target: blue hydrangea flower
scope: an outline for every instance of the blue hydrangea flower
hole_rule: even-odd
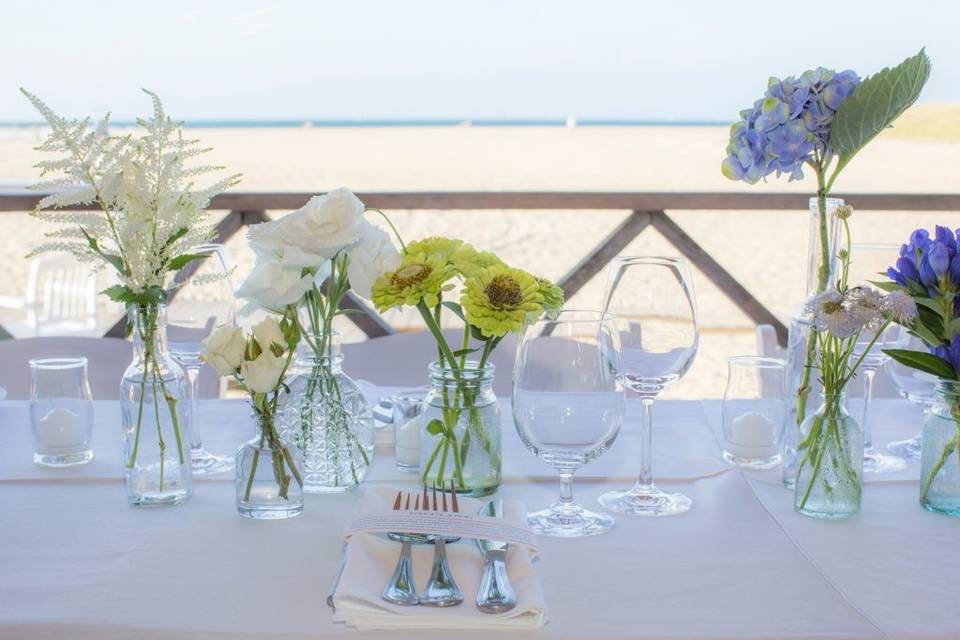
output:
[[[726,149],[727,156],[721,164],[721,172],[730,179],[745,181],[752,184],[775,172],[777,176],[788,174],[790,181],[803,178],[803,165],[811,161],[818,150],[821,156],[829,154],[830,125],[836,111],[845,99],[853,93],[861,80],[851,69],[840,72],[819,68],[805,72],[798,78],[790,77],[783,79],[771,78],[763,98],[755,102],[752,108],[740,112],[740,120],[731,126],[729,143]]]

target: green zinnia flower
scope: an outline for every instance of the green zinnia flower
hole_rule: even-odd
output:
[[[457,274],[456,268],[440,255],[427,255],[420,253],[413,254],[408,252],[404,256],[399,268],[378,278],[372,287],[371,301],[376,305],[378,311],[383,312],[390,308],[407,305],[415,306],[422,300],[430,307],[439,304],[441,292],[453,287],[444,287],[445,283]]]
[[[543,307],[547,310],[555,310],[561,308],[564,302],[564,292],[562,288],[550,281],[544,278],[536,277],[536,280],[539,286],[539,291],[543,298]]]
[[[528,314],[542,312],[544,299],[538,281],[527,272],[500,264],[482,269],[466,280],[461,302],[468,322],[479,329],[485,337],[499,337],[521,328]]]
[[[407,247],[407,253],[440,256],[454,266],[459,274],[466,278],[473,276],[481,269],[491,266],[503,264],[497,256],[488,252],[479,252],[471,245],[461,240],[441,237],[429,237],[410,243]]]

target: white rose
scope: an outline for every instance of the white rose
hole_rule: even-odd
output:
[[[254,269],[242,284],[237,291],[237,296],[248,299],[266,309],[279,311],[287,305],[297,303],[312,286],[313,282],[311,275],[301,275],[302,271],[300,267],[287,267],[276,261],[259,261]]]
[[[268,261],[277,261],[288,267],[312,268],[322,265],[328,260],[325,256],[285,242],[283,238],[283,229],[289,218],[288,216],[277,220],[253,225],[248,229],[248,238],[252,248],[259,260]]]
[[[388,272],[396,270],[400,266],[402,258],[399,252],[393,244],[389,235],[385,231],[374,225],[366,223],[363,235],[359,244],[349,251],[349,258],[348,275],[351,289],[363,298],[370,298],[372,285],[379,277]]]
[[[248,390],[258,393],[269,393],[275,390],[279,384],[285,361],[268,350],[264,350],[254,361],[244,361],[241,366],[240,373]]]
[[[252,328],[253,335],[262,350],[269,350],[273,344],[278,345],[282,351],[287,351],[286,341],[282,333],[279,322],[273,317],[267,316]]]
[[[242,364],[246,341],[241,330],[233,327],[219,327],[203,341],[203,351],[202,356],[203,360],[212,366],[221,376],[233,375]]]
[[[363,215],[365,208],[362,202],[348,189],[340,188],[321,196],[315,196],[302,208],[290,214],[284,219],[280,233],[285,245],[299,248],[309,253],[322,255],[327,258],[332,258],[340,251],[350,247],[359,241],[362,235],[365,221]]]

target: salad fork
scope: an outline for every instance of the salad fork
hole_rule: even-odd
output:
[[[412,560],[412,542],[418,537],[414,534],[390,533],[388,538],[402,542],[401,551],[393,575],[384,590],[381,596],[384,600],[397,605],[408,606],[420,604],[414,580]],[[407,493],[405,504],[402,504],[403,492],[399,491],[393,505],[393,510],[411,510],[411,496]],[[413,510],[420,510],[420,496],[417,494]]]
[[[463,600],[463,594],[454,579],[448,563],[446,552],[446,545],[447,539],[442,535],[432,536],[434,543],[434,559],[430,578],[420,597],[420,604],[428,606],[445,607],[460,604]],[[425,510],[459,512],[456,490],[453,480],[451,483],[451,502],[449,510],[446,493],[441,492],[442,503],[438,505],[436,485],[432,491],[432,505],[430,505],[430,498],[426,484],[423,490],[423,504]]]

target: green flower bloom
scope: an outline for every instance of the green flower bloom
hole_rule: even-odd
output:
[[[539,291],[543,298],[543,307],[547,310],[553,310],[560,309],[564,302],[564,290],[552,282],[544,278],[536,277],[536,280],[539,286]]]
[[[491,266],[504,264],[497,256],[489,252],[479,252],[471,245],[461,240],[441,237],[429,237],[410,243],[407,247],[407,253],[440,256],[454,266],[459,274],[466,278],[472,277],[481,269]]]
[[[485,337],[500,337],[509,332],[519,330],[530,313],[542,313],[544,299],[538,281],[527,272],[511,268],[501,264],[481,269],[472,277],[467,279],[461,299],[461,303],[469,323],[478,328]]]
[[[457,274],[456,268],[440,255],[427,255],[420,253],[409,253],[409,246],[408,251],[404,256],[399,268],[378,278],[372,287],[371,300],[380,312],[399,306],[415,306],[422,300],[430,307],[439,304],[441,292],[453,287],[444,287],[445,283]]]

